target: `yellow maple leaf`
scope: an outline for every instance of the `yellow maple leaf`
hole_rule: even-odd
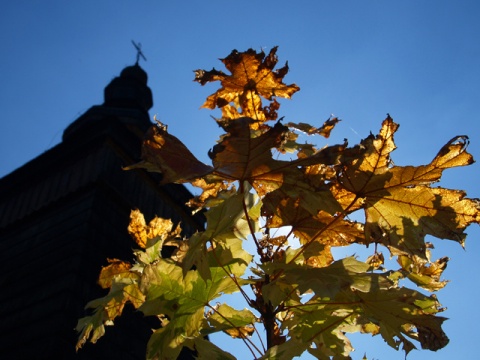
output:
[[[138,210],[132,210],[130,214],[130,222],[128,227],[128,231],[131,236],[135,241],[141,248],[145,248],[147,241],[147,226],[143,214]]]
[[[139,246],[144,249],[148,246],[148,242],[160,236],[163,241],[169,237],[174,238],[180,235],[181,229],[178,227],[172,232],[173,223],[170,219],[166,219],[155,217],[150,221],[148,225],[146,224],[144,216],[139,210],[132,210],[130,216],[130,222],[128,228],[128,232]]]
[[[114,276],[127,277],[131,274],[130,273],[131,264],[127,262],[117,259],[107,259],[109,265],[102,267],[101,271],[99,276],[98,283],[102,288],[106,289],[111,287]]]
[[[300,123],[296,124],[291,122],[286,125],[290,127],[304,132],[309,135],[318,134],[326,138],[328,138],[335,125],[341,120],[335,117],[334,117],[325,121],[323,125],[319,128],[310,125],[305,123]]]
[[[255,189],[258,195],[262,196],[279,188],[285,183],[291,186],[301,186],[306,176],[314,183],[316,177],[323,177],[324,173],[320,169],[315,170],[311,167],[320,164],[327,166],[340,163],[341,159],[358,157],[358,149],[346,149],[346,144],[326,147],[307,156],[303,156],[293,161],[278,160],[273,158],[272,149],[279,150],[290,132],[288,127],[278,122],[272,127],[265,125],[256,130],[251,128],[254,119],[243,117],[228,122],[224,127],[227,133],[209,153],[209,157],[213,160],[214,170],[213,174],[229,181],[248,181]],[[309,171],[308,175],[303,172]]]
[[[187,204],[188,206],[193,207],[201,208],[205,206],[210,201],[215,202],[219,193],[228,189],[229,184],[221,179],[219,180],[215,179],[211,179],[207,176],[205,177],[196,179],[190,183],[194,186],[202,189],[202,193],[190,200]]]
[[[294,170],[290,165],[289,162],[272,159],[271,149],[280,145],[283,139],[283,134],[289,129],[277,122],[275,126],[262,133],[255,137],[252,137],[250,126],[253,120],[249,118],[242,118],[232,121],[228,126],[228,134],[208,153],[212,159],[216,174],[228,180],[249,181],[256,189],[260,195],[279,187],[282,183],[287,169]]]
[[[377,242],[388,246],[393,255],[411,254],[425,257],[426,248],[424,239],[427,234],[437,237],[456,241],[463,245],[465,237],[464,230],[470,223],[480,223],[480,208],[478,200],[465,198],[466,194],[462,191],[429,187],[432,183],[439,181],[443,170],[453,167],[470,165],[474,159],[465,149],[469,139],[463,136],[454,138],[444,146],[430,164],[422,166],[394,166],[390,158],[390,152],[395,149],[393,136],[398,127],[391,118],[387,117],[378,136],[370,136],[361,143],[366,149],[365,156],[345,165],[340,177],[341,189],[337,189],[334,194],[341,205],[352,210],[362,207],[365,209],[366,221],[365,229],[367,242]]]
[[[448,281],[442,281],[441,278],[444,270],[446,269],[449,258],[445,257],[439,259],[433,262],[427,261],[416,256],[412,257],[402,256],[398,256],[397,261],[408,278],[419,286],[430,291],[435,291],[445,287]]]
[[[220,81],[222,86],[218,91],[208,97],[202,107],[212,109],[221,107],[223,117],[231,119],[248,116],[260,122],[276,119],[279,105],[272,97],[278,97],[289,98],[300,89],[296,84],[284,85],[282,81],[288,70],[288,64],[277,70],[273,70],[278,61],[276,54],[277,47],[273,47],[267,56],[262,52],[258,53],[252,49],[243,52],[233,51],[225,58],[221,60],[229,71],[230,75],[214,69],[210,71],[196,70],[195,80],[202,85],[214,81]],[[268,107],[262,107],[261,97],[273,101]],[[252,127],[257,126],[252,123]]]

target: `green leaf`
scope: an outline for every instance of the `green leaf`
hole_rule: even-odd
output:
[[[246,194],[238,193],[229,196],[223,201],[206,212],[207,224],[206,230],[202,233],[196,233],[188,240],[189,248],[183,261],[182,266],[185,272],[195,266],[199,271],[202,277],[206,279],[210,278],[210,266],[219,266],[218,262],[221,257],[221,264],[231,263],[232,259],[236,258],[248,265],[252,257],[242,249],[242,243],[234,240],[244,236],[246,231],[245,226],[248,227],[244,215],[244,204],[253,218],[258,219],[259,206],[256,195],[247,192]],[[212,253],[211,249],[207,249],[207,243],[214,244],[216,252]],[[222,249],[221,254],[217,254],[219,250],[218,245]],[[232,249],[228,249],[228,246],[235,244]],[[235,255],[233,252],[239,252]]]
[[[152,337],[149,346],[149,353],[152,357],[156,354],[161,358],[165,356],[172,356],[172,350],[169,346],[179,346],[188,338],[201,336],[201,330],[207,326],[205,322],[204,313],[205,308],[213,300],[224,294],[228,294],[239,291],[238,285],[241,281],[235,282],[229,274],[225,272],[225,268],[231,269],[235,272],[243,273],[247,265],[238,265],[235,258],[225,259],[224,268],[218,266],[210,268],[211,278],[203,279],[196,270],[190,270],[184,276],[182,267],[171,261],[161,259],[156,263],[146,266],[140,284],[142,291],[146,294],[147,299],[140,309],[145,315],[156,315],[163,314],[167,316],[169,320],[162,329],[157,330]],[[224,249],[214,250],[220,255],[224,253]]]
[[[76,347],[78,351],[90,337],[90,342],[94,343],[105,334],[105,330],[104,325],[113,325],[113,320],[122,314],[125,304],[129,301],[136,309],[142,304],[145,298],[138,285],[139,278],[139,274],[129,266],[131,265],[113,258],[108,266],[103,267],[99,277],[99,283],[102,287],[106,288],[110,287],[109,292],[106,296],[93,300],[86,304],[86,308],[91,308],[95,309],[93,315],[85,317],[79,320],[76,329],[80,334]]]
[[[208,210],[205,214],[207,221],[207,227],[203,235],[205,239],[211,240],[225,234],[229,234],[233,233],[236,222],[244,216],[244,201],[248,203],[252,206],[250,199],[253,199],[253,194],[248,194],[237,193],[233,195],[229,195],[223,202]]]
[[[194,343],[194,347],[198,354],[197,359],[200,360],[236,360],[236,358],[228,352],[224,351],[210,341],[205,340],[202,338],[195,338]]]
[[[380,288],[387,289],[393,285],[392,282],[385,277],[375,273],[367,273],[370,266],[363,262],[356,260],[352,257],[348,257],[321,268],[313,268],[299,264],[293,264],[271,263],[262,265],[266,272],[272,275],[281,270],[282,275],[278,277],[278,281],[284,284],[296,284],[298,291],[302,294],[311,291],[315,292],[318,296],[332,298],[343,288],[349,288],[365,292],[371,291]]]
[[[188,240],[188,249],[182,262],[182,268],[185,275],[191,268],[196,268],[204,279],[209,279],[211,275],[209,266],[207,252],[208,252],[207,245],[207,238],[205,237],[203,232],[197,232],[191,236]]]
[[[293,316],[282,323],[283,328],[289,330],[289,335],[305,342],[316,342],[317,353],[321,348],[325,356],[332,356],[331,349],[345,349],[351,346],[343,338],[342,332],[369,332],[373,334],[380,333],[383,339],[392,347],[398,350],[401,344],[406,354],[416,347],[408,338],[419,341],[424,349],[437,350],[443,347],[448,343],[448,339],[441,328],[444,318],[435,316],[441,310],[440,305],[434,297],[430,297],[409,289],[403,288],[382,289],[378,288],[365,292],[344,288],[336,294],[335,298],[322,298],[316,295],[304,304],[289,308]],[[349,355],[342,351],[337,354],[344,356]],[[339,347],[339,341],[345,344]]]
[[[288,339],[285,343],[278,345],[273,346],[266,351],[266,353],[258,360],[290,360],[296,357],[301,355],[309,346],[309,344],[299,341],[295,339]]]
[[[97,309],[93,315],[81,318],[78,322],[76,327],[76,331],[80,333],[78,341],[76,345],[77,352],[88,340],[92,343],[96,343],[105,333],[105,317],[103,309]]]
[[[222,331],[234,328],[240,328],[245,326],[254,324],[256,321],[256,317],[249,309],[237,310],[226,304],[222,304],[215,308],[208,317],[208,321],[211,327],[208,332],[208,334],[213,332]]]

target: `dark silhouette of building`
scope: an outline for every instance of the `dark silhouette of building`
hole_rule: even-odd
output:
[[[84,306],[89,301],[105,294],[96,282],[101,266],[106,265],[106,258],[132,259],[132,249],[135,245],[127,232],[130,210],[138,208],[145,214],[147,221],[155,215],[181,222],[185,233],[191,233],[203,227],[202,216],[192,216],[184,204],[192,196],[185,187],[175,184],[160,186],[157,176],[142,170],[123,171],[122,167],[139,161],[142,136],[151,124],[148,111],[152,106],[152,94],[147,85],[147,75],[137,64],[124,69],[105,89],[104,105],[94,106],[65,129],[62,142],[0,180],[0,359],[144,359],[147,340],[151,333],[150,324],[138,313],[132,311],[117,320],[114,327],[108,327],[104,338],[94,345],[88,344],[76,354],[75,345],[78,335],[74,329],[79,318],[85,316]]]

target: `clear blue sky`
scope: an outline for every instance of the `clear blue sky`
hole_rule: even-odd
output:
[[[227,56],[232,49],[269,49],[277,44],[281,64],[288,60],[291,70],[285,79],[286,83],[296,83],[301,89],[291,101],[283,102],[279,113],[288,121],[305,122],[319,125],[332,114],[342,119],[328,143],[340,142],[347,137],[352,145],[372,132],[376,133],[387,112],[401,125],[396,137],[397,147],[393,159],[397,165],[428,163],[443,145],[455,135],[469,134],[471,141],[469,151],[480,160],[479,106],[480,102],[480,2],[475,0],[369,1],[216,1],[128,1],[124,0],[40,1],[1,1],[0,8],[1,55],[0,60],[0,176],[4,176],[58,143],[65,127],[90,107],[103,102],[103,89],[124,67],[135,63],[135,53],[130,40],[141,42],[148,61],[140,64],[147,71],[154,98],[153,114],[169,126],[169,132],[180,138],[203,161],[208,162],[207,152],[219,135],[217,126],[209,116],[218,114],[199,108],[207,95],[217,90],[214,85],[202,87],[192,81],[194,69],[223,68],[218,58]],[[471,359],[477,356],[480,287],[477,266],[480,249],[480,230],[477,226],[469,228],[466,251],[452,242],[436,240],[434,258],[447,255],[452,259],[444,276],[452,282],[437,295],[443,305],[447,307],[445,329],[451,340],[450,344],[441,352],[413,351],[407,359]],[[478,164],[469,167],[447,171],[442,186],[467,190],[469,197],[480,197]],[[402,360],[404,354],[391,351],[379,338],[372,344],[368,336],[355,337],[353,359],[361,359],[366,350],[368,358]],[[241,358],[245,349],[238,343],[239,349],[231,351]]]

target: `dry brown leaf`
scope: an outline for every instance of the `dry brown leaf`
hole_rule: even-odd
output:
[[[301,131],[309,135],[318,134],[326,138],[329,137],[331,132],[337,123],[342,120],[334,117],[325,121],[323,125],[319,128],[314,127],[309,124],[303,123],[295,123],[289,122],[291,123],[286,124],[287,126]]]
[[[141,168],[151,172],[158,172],[163,175],[161,183],[182,183],[190,181],[203,176],[211,172],[212,168],[198,160],[179,139],[167,132],[166,126],[158,122],[158,124],[149,128],[142,146],[142,161],[124,168],[126,170]]]
[[[223,191],[228,189],[229,185],[227,182],[221,180],[217,181],[213,180],[211,181],[207,181],[208,177],[204,177],[193,180],[191,183],[194,186],[202,189],[202,194],[196,196],[187,203],[188,206],[201,208],[204,207],[209,200],[215,200],[219,192]]]
[[[254,333],[255,329],[254,326],[250,325],[245,325],[247,326],[238,327],[224,330],[225,332],[233,338],[245,338],[250,336]]]

